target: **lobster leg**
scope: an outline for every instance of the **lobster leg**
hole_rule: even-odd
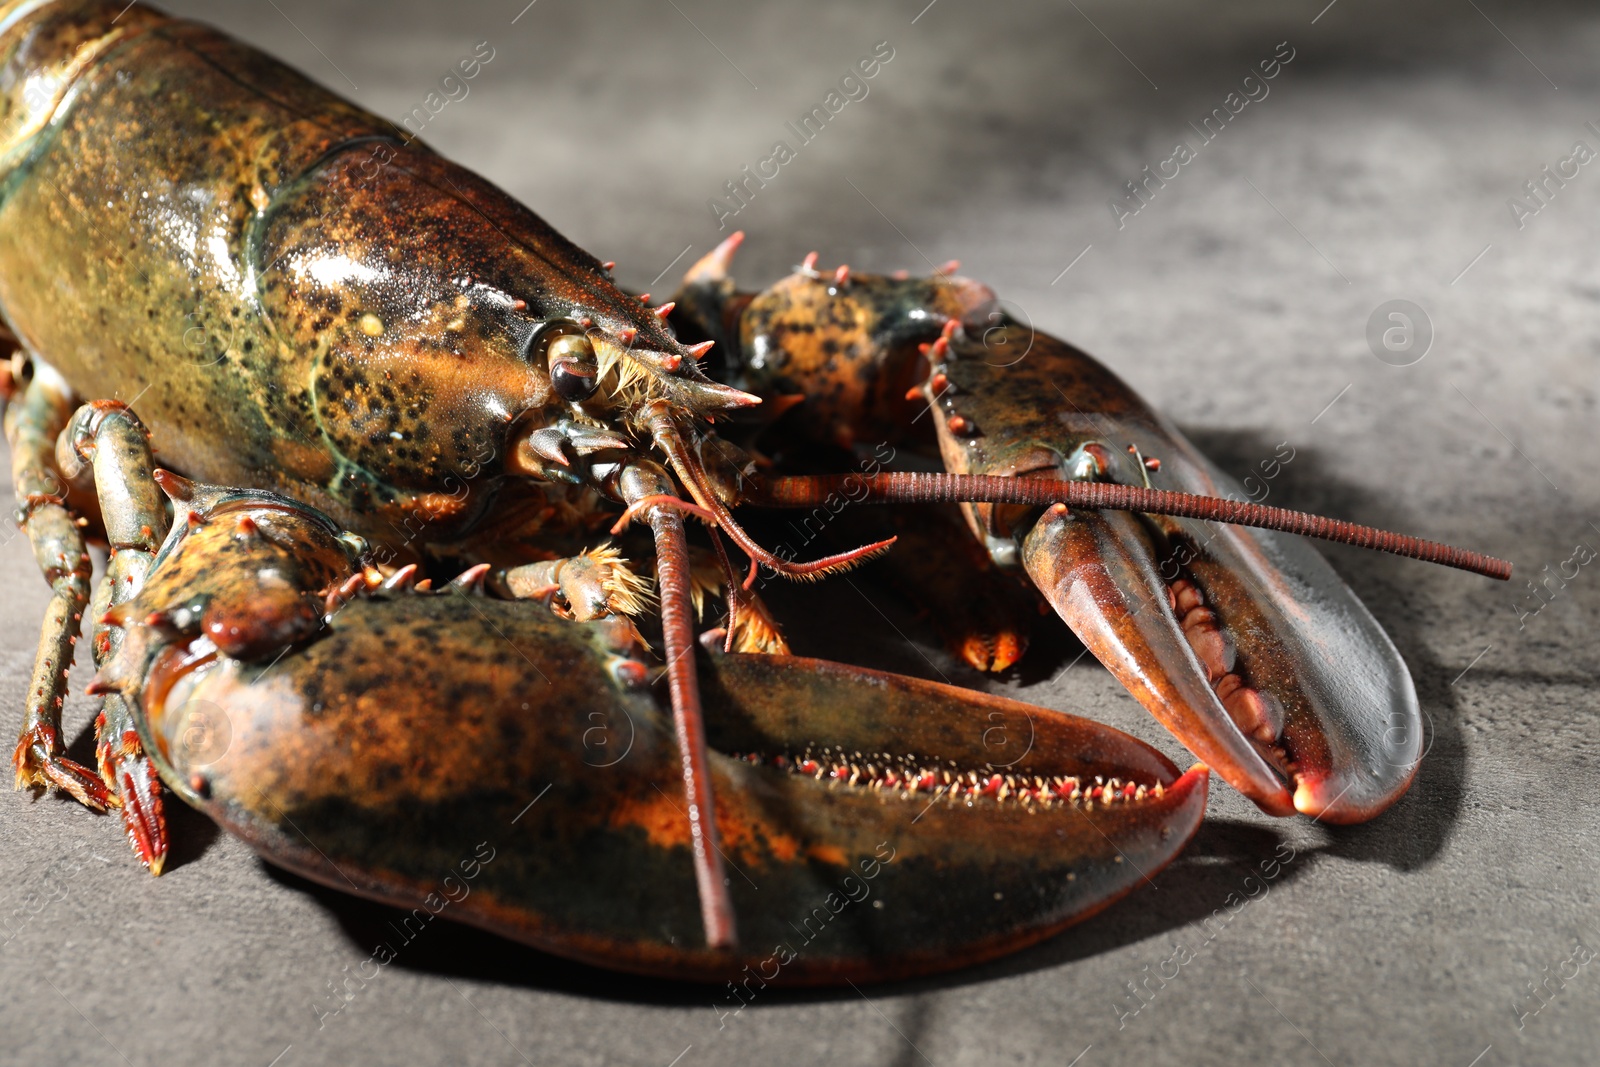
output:
[[[556,606],[561,614],[585,622],[616,615],[635,616],[647,605],[650,583],[633,571],[615,548],[607,545],[573,556],[496,569],[487,576],[487,585],[496,595],[509,599],[541,599],[558,596]]]
[[[70,390],[51,369],[37,363],[18,403],[7,412],[6,429],[11,449],[13,486],[19,505],[19,520],[53,594],[41,628],[40,644],[28,690],[24,722],[15,751],[16,787],[60,788],[97,812],[115,801],[98,774],[65,757],[60,735],[62,708],[67,690],[66,680],[89,594],[92,567],[81,530],[66,504],[65,488],[54,470],[53,458],[57,436],[67,423],[73,404]]]
[[[56,442],[56,464],[68,482],[94,481],[110,552],[106,575],[94,599],[92,648],[97,668],[116,655],[122,639],[122,630],[105,622],[108,609],[131,599],[140,589],[167,527],[166,510],[153,478],[153,463],[145,429],[130,409],[118,401],[97,401],[80,407]],[[121,804],[125,830],[136,855],[153,876],[162,873],[168,847],[160,782],[141,745],[130,709],[121,694],[107,694],[96,724],[96,753],[101,777]]]

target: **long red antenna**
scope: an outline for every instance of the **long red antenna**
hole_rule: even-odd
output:
[[[841,492],[854,502],[901,503],[976,502],[1136,511],[1270,529],[1362,547],[1436,563],[1501,580],[1509,579],[1513,566],[1506,560],[1432,541],[1308,513],[1237,500],[1100,482],[1021,477],[911,472],[774,477],[754,486],[745,501],[751,505],[777,507],[814,507]]]

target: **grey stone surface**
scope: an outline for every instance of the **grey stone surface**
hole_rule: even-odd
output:
[[[937,3],[757,5],[681,0],[672,5],[551,1],[183,3],[168,6],[215,21],[385,115],[402,116],[479,40],[496,50],[468,97],[443,109],[424,132],[436,147],[501,183],[639,287],[670,288],[672,274],[719,237],[707,203],[879,40],[895,58],[734,221],[751,232],[741,276],[765,284],[814,247],[828,264],[924,270],[950,256],[999,288],[1024,315],[1108,360],[1239,475],[1289,441],[1297,456],[1272,485],[1273,501],[1435,536],[1511,557],[1524,577],[1600,543],[1596,434],[1599,168],[1586,166],[1519,228],[1507,199],[1580,140],[1600,150],[1600,18],[1590,5],[1296,0],[1290,3]],[[719,1022],[715,992],[588,971],[439,923],[320,1025],[316,1010],[383,936],[387,914],[275,872],[194,814],[178,812],[176,862],[159,881],[140,874],[114,822],[56,798],[0,797],[0,1062],[91,1064],[595,1063],[1062,1064],[1074,1063],[1589,1064],[1600,1058],[1600,966],[1531,994],[1583,945],[1597,948],[1597,565],[1586,566],[1535,616],[1527,588],[1333,548],[1327,554],[1391,633],[1412,668],[1429,722],[1431,750],[1409,795],[1371,825],[1339,829],[1262,817],[1219,783],[1206,827],[1178,864],[1110,912],[1018,957],[936,980],[830,993],[771,994]],[[1101,718],[1182,755],[1101,670],[1060,637],[997,689]],[[902,606],[882,603],[913,645],[840,584],[783,600],[803,620],[857,619],[867,632],[853,648],[818,632],[808,650],[872,656],[897,668],[982,685],[944,660]],[[1296,58],[1120,230],[1109,204],[1123,182],[1160,161],[1283,40]],[[0,535],[0,706],[19,710],[46,592],[21,537]],[[1437,335],[1423,360],[1403,369],[1376,360],[1365,338],[1370,313],[1393,298],[1421,304]],[[1139,1000],[1128,990],[1183,949],[1194,958]],[[1295,855],[1265,887],[1246,876],[1286,848]],[[75,695],[68,719],[79,737],[93,708]]]

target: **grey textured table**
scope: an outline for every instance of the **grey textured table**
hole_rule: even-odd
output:
[[[1273,483],[1273,501],[1434,536],[1511,557],[1525,578],[1600,545],[1596,433],[1599,167],[1587,166],[1531,201],[1522,186],[1572,156],[1575,140],[1600,150],[1599,16],[1591,5],[1297,0],[1289,3],[939,3],[756,5],[680,0],[676,3],[280,1],[168,5],[217,22],[385,115],[406,115],[478,41],[495,50],[469,94],[429,119],[427,140],[505,186],[637,286],[656,290],[719,237],[711,200],[881,40],[894,50],[863,99],[850,103],[731,221],[751,232],[739,275],[766,284],[815,247],[825,263],[920,270],[955,256],[1033,320],[1115,365],[1237,474],[1290,442],[1296,457]],[[0,1062],[95,1064],[593,1063],[1066,1064],[1193,1062],[1476,1065],[1593,1063],[1600,1055],[1600,965],[1579,965],[1600,942],[1595,897],[1600,567],[1583,566],[1536,615],[1528,588],[1336,548],[1327,553],[1392,634],[1416,677],[1431,747],[1411,793],[1371,825],[1340,830],[1263,817],[1218,783],[1206,826],[1178,864],[1110,912],[1018,957],[932,981],[763,999],[720,1022],[715,991],[616,978],[438,923],[319,1026],[318,1010],[382,937],[388,914],[276,872],[192,813],[177,812],[175,862],[159,881],[139,872],[114,822],[56,798],[0,797]],[[1101,718],[1182,755],[1114,682],[1064,638],[1044,640],[1027,669],[993,688]],[[0,543],[0,707],[19,709],[46,591],[19,536]],[[867,627],[879,662],[968,683],[900,604],[883,601],[893,626]],[[1435,334],[1424,359],[1376,359],[1365,335],[1374,308],[1396,298],[1422,306]],[[848,587],[795,592],[784,609],[810,621],[873,615]],[[1134,214],[1111,207],[1126,182],[1172,158],[1180,139],[1195,154]],[[804,649],[846,656],[851,649],[801,623]],[[1193,128],[1215,108],[1239,111],[1209,143]],[[1294,53],[1266,86],[1243,80],[1261,60]],[[1293,857],[1265,887],[1245,876],[1291,850]],[[93,708],[75,695],[69,719],[77,737]]]

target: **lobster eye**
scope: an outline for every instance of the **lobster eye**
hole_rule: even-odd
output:
[[[575,402],[585,400],[593,394],[598,384],[598,367],[592,343],[580,333],[564,333],[549,342],[546,355],[549,374],[554,391],[564,399]]]

